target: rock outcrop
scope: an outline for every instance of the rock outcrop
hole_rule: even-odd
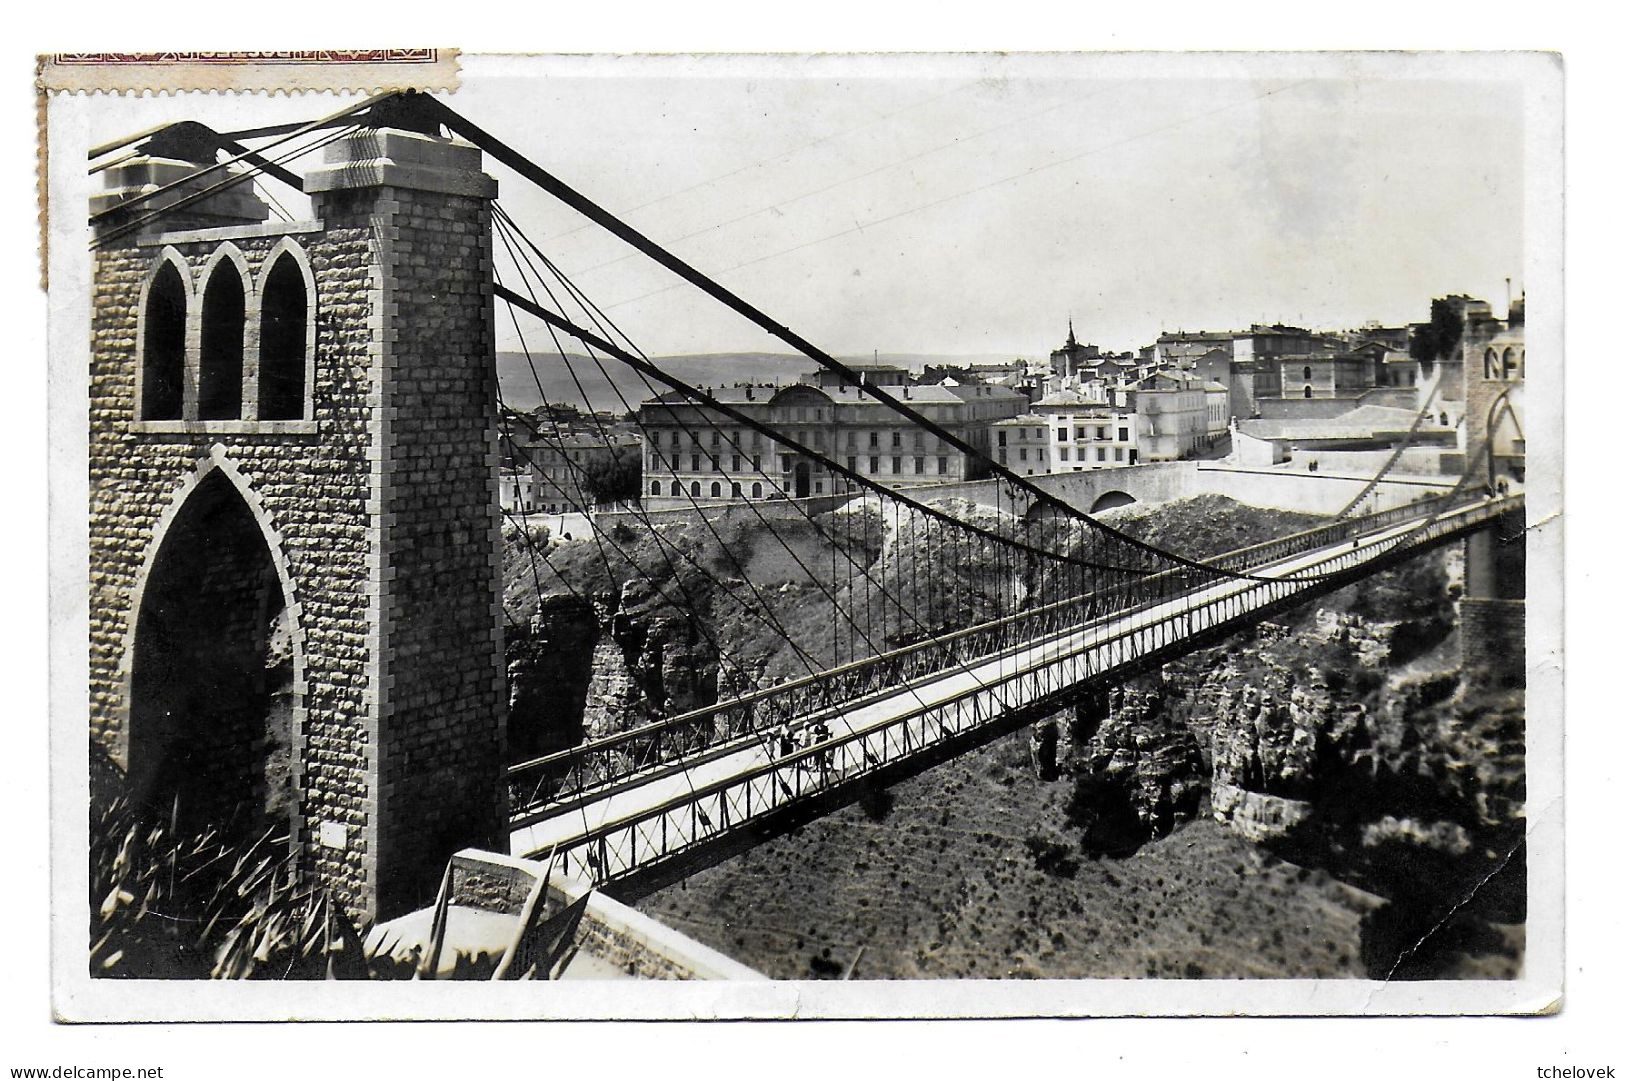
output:
[[[592,673],[595,645],[599,638],[598,617],[588,603],[576,597],[567,595],[541,598],[535,618],[521,626],[510,625],[504,634],[509,696],[508,739],[509,761],[521,761],[570,746],[582,739],[582,711]]]
[[[1138,819],[1151,835],[1161,836],[1198,814],[1204,786],[1203,764],[1195,736],[1173,709],[1165,709],[1166,700],[1160,677],[1112,690],[1106,717],[1077,754],[1074,773],[1085,773],[1124,792]]]
[[[1169,665],[1158,693],[1136,685],[1114,696],[1111,714],[1086,745],[1080,766],[1092,777],[1113,778],[1131,793],[1147,827],[1162,828],[1145,807],[1194,787],[1204,792],[1212,817],[1250,841],[1300,865],[1317,867],[1391,901],[1366,930],[1367,971],[1414,977],[1452,971],[1460,956],[1441,957],[1465,940],[1496,939],[1495,927],[1523,920],[1523,689],[1464,677],[1453,642],[1451,554],[1436,554],[1327,599],[1329,603],[1287,625],[1264,624],[1250,637]],[[1208,766],[1182,788],[1170,783],[1188,759],[1171,749],[1170,726],[1190,733],[1206,751]],[[1434,933],[1448,919],[1452,933]]]

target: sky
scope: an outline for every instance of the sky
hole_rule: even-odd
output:
[[[1277,320],[1327,328],[1424,320],[1429,297],[1465,291],[1504,307],[1507,278],[1522,287],[1523,86],[1495,57],[1413,62],[1189,54],[1138,57],[558,58],[473,65],[449,103],[582,192],[829,352],[1044,355],[1063,341],[1069,317],[1080,339],[1118,350],[1150,343],[1162,330],[1219,329]],[[498,166],[502,205],[537,244],[649,354],[786,350],[764,334]],[[93,122],[97,139],[187,115],[226,129],[332,111],[334,98],[240,100],[187,96],[113,103]],[[498,347],[515,348],[515,331],[503,315]],[[277,194],[298,215],[298,198]]]

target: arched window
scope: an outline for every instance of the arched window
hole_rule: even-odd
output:
[[[141,419],[180,419],[182,409],[187,292],[179,271],[173,263],[165,262],[150,284],[143,313],[142,399],[140,405]]]
[[[1483,378],[1487,380],[1500,378],[1500,372],[1494,348],[1485,349],[1483,360]]]
[[[690,486],[690,493],[691,497],[697,497],[700,493],[700,485],[698,481],[693,481]]]
[[[1313,388],[1309,385],[1305,385],[1303,388],[1303,396],[1305,399],[1309,399],[1313,397]]]
[[[661,493],[661,485],[660,481],[656,480],[651,482],[650,490],[650,494],[654,496],[659,496]]]
[[[232,419],[241,417],[245,316],[245,284],[234,260],[220,259],[209,276],[203,297],[201,347],[198,392],[198,417],[205,420]]]
[[[1303,369],[1303,377],[1306,382],[1312,379],[1312,368],[1306,364]],[[1306,395],[1307,398],[1310,395]]]
[[[741,494],[741,486],[737,481],[731,484],[731,495],[738,498]]]
[[[1507,347],[1504,351],[1502,357],[1502,368],[1504,378],[1508,380],[1517,379],[1519,370],[1519,361],[1512,347]]]
[[[712,482],[710,490],[710,495],[714,498],[720,497],[721,493],[721,487],[720,482]]]
[[[762,495],[762,486],[760,482],[757,482],[752,484],[752,489],[751,493],[753,498],[760,498]]]
[[[1449,426],[1449,416],[1447,412],[1441,411],[1439,415],[1439,424],[1442,426]]]
[[[311,299],[307,293],[306,280],[294,255],[285,252],[277,258],[264,282],[262,294],[259,370],[259,418],[270,420],[302,419],[305,414],[305,400],[307,361],[307,333]]]

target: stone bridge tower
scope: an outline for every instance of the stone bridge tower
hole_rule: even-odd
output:
[[[1465,409],[1463,420],[1467,468],[1475,473],[1468,483],[1493,491],[1520,491],[1525,481],[1524,388],[1527,374],[1522,299],[1511,304],[1506,323],[1485,321],[1468,327],[1462,345]],[[1460,606],[1463,659],[1470,671],[1497,673],[1496,682],[1506,685],[1523,684],[1525,656],[1525,545],[1523,516],[1507,516],[1466,538],[1465,584]]]
[[[99,225],[106,244],[95,253],[90,388],[90,710],[94,777],[140,802],[241,829],[286,823],[296,856],[360,915],[389,917],[431,896],[447,854],[467,844],[506,850],[503,782],[505,699],[501,632],[490,204],[496,193],[476,147],[428,134],[388,128],[360,131],[331,144],[305,179],[313,220],[275,223],[246,182],[175,211],[134,233],[115,237],[116,217]],[[214,159],[213,145],[187,141],[184,128],[147,144],[143,155],[109,170],[93,212],[174,180]],[[220,178],[218,173],[160,198],[169,202]]]

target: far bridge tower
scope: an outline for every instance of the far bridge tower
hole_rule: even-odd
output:
[[[1525,480],[1524,390],[1527,371],[1524,330],[1524,302],[1521,297],[1510,304],[1507,320],[1467,324],[1461,347],[1466,410],[1464,415],[1466,467],[1476,473],[1468,482],[1496,492],[1522,491]],[[1502,684],[1522,684],[1525,675],[1525,560],[1524,519],[1522,514],[1499,517],[1494,525],[1466,538],[1466,583],[1460,606],[1463,659],[1470,671],[1498,670]]]

